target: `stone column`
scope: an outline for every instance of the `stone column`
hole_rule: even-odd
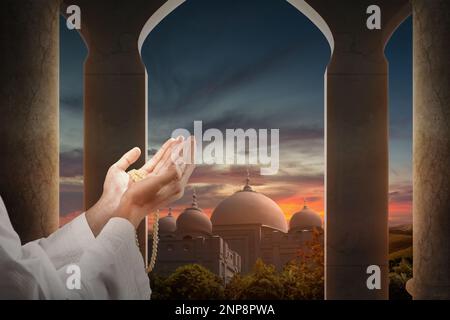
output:
[[[149,18],[159,7],[163,1],[149,1],[143,0],[129,1],[89,0],[64,1],[66,5],[77,4],[81,10],[81,33],[87,45],[89,52],[84,68],[84,198],[86,208],[92,206],[99,198],[102,192],[104,178],[109,167],[127,151],[135,146],[140,147],[142,154],[141,158],[132,168],[137,168],[145,164],[147,153],[147,75],[145,67],[142,62],[138,42],[142,29]],[[147,220],[139,226],[138,234],[141,251],[147,262]]]
[[[358,47],[347,46],[339,53],[339,42],[327,71],[326,148],[326,299],[388,299],[388,115],[388,82],[387,63],[383,57],[382,44],[373,47],[368,43],[360,42]],[[369,265],[378,265],[381,269],[381,290],[368,290],[366,283],[368,276],[366,270]],[[346,63],[355,64],[349,67]]]
[[[20,236],[23,243],[48,235],[58,228],[59,220],[59,124],[59,12],[60,0],[5,0],[0,3],[0,155],[0,194],[6,205],[13,226]]]
[[[325,135],[326,175],[326,210],[325,233],[326,238],[325,279],[325,299],[388,299],[388,64],[384,55],[385,44],[396,27],[407,15],[402,13],[408,2],[387,0],[377,2],[381,9],[382,25],[381,30],[369,30],[366,25],[367,16],[366,11],[373,1],[358,0],[332,1],[307,1],[323,18],[330,28],[334,41],[332,57],[326,73],[326,131]],[[368,273],[367,268],[373,264],[380,268],[380,288],[371,290],[367,286]]]
[[[450,90],[450,61],[449,57],[450,21],[450,2],[446,0],[413,0],[414,36],[414,77],[413,174],[413,281],[408,283],[408,289],[415,299],[450,299]]]
[[[86,209],[92,206],[99,198],[103,189],[104,178],[109,167],[127,151],[136,146],[140,148],[142,152],[141,158],[132,168],[138,168],[145,163],[147,150],[147,81],[145,68],[140,60],[139,53],[131,47],[122,46],[122,50],[129,50],[131,52],[105,53],[100,50],[96,50],[95,45],[89,45],[89,56],[85,64],[84,74],[84,204]],[[147,229],[145,222],[140,228],[145,231],[138,232],[145,239],[140,240],[141,249],[145,255]]]

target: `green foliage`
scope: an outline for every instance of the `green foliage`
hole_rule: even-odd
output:
[[[288,263],[281,272],[277,272],[273,266],[264,264],[260,259],[256,263],[253,272],[245,276],[239,275],[234,276],[230,283],[226,287],[225,294],[228,299],[237,300],[279,299],[288,300],[324,299],[324,259],[323,246],[320,240],[322,235],[316,231],[313,239],[307,247],[308,249],[300,251],[298,258]]]
[[[391,300],[410,300],[411,297],[406,290],[406,282],[412,278],[412,265],[410,259],[401,258],[390,262],[389,285],[389,296]]]
[[[156,275],[151,275],[152,299],[159,300],[167,299],[178,300],[220,299],[243,300],[259,300],[272,299],[295,300],[311,300],[324,298],[324,254],[323,247],[319,233],[315,233],[313,240],[306,249],[299,252],[298,258],[287,264],[281,272],[276,271],[272,265],[267,265],[261,260],[257,260],[252,272],[246,275],[236,274],[225,288],[220,278],[202,266],[194,264],[180,267],[171,275],[167,278],[163,278]],[[407,281],[412,278],[412,257],[394,259],[390,261],[389,286],[389,294],[391,300],[411,299],[405,288]]]
[[[162,300],[169,299],[170,295],[170,291],[171,292],[165,283],[165,278],[159,276],[152,273],[149,274],[152,292],[151,299],[154,300]]]
[[[224,289],[220,278],[202,266],[195,264],[182,266],[176,269],[175,272],[165,279],[157,276],[153,276],[152,287],[153,290],[152,299],[159,300],[167,299],[170,300],[207,300],[224,299]]]
[[[305,271],[304,263],[300,262],[292,262],[286,266],[281,274],[281,281],[284,287],[284,295],[283,299],[290,300],[320,300],[324,299],[324,280],[323,273],[318,270],[310,271],[312,270]],[[308,269],[312,269],[310,266]]]
[[[260,300],[281,299],[283,295],[283,286],[280,280],[279,274],[278,274],[273,266],[264,264],[262,260],[258,259],[251,274],[244,276],[236,275],[227,286],[226,291],[226,298],[234,300]]]
[[[266,264],[261,260],[257,260],[253,269],[249,274],[243,275],[238,274],[234,276],[225,288],[220,278],[200,265],[193,264],[180,267],[171,275],[165,279],[155,275],[151,275],[151,283],[153,292],[152,299],[159,300],[165,299],[178,300],[220,299],[243,300],[266,300],[270,299],[297,300],[324,299],[324,255],[321,233],[315,232],[312,241],[307,245],[307,249],[300,251],[297,258],[286,265],[282,271],[277,271],[274,266]]]
[[[290,300],[324,300],[324,251],[322,241],[322,233],[316,230],[314,233],[313,239],[306,247],[306,249],[300,251],[299,257],[285,266],[280,276],[284,289],[284,294],[283,299]]]

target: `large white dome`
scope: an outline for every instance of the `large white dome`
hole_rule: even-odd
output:
[[[290,220],[289,225],[289,231],[295,231],[310,230],[314,228],[322,228],[322,220],[319,214],[312,210],[307,206],[305,204],[302,210],[294,214]]]
[[[270,198],[260,193],[253,191],[247,182],[244,190],[237,192],[224,200],[216,207],[211,216],[211,221],[214,226],[236,225],[249,224],[260,224],[266,226],[285,232],[287,232],[287,222],[281,208]]]

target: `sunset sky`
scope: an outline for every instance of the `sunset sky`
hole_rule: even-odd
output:
[[[280,128],[280,172],[274,176],[260,176],[258,167],[251,167],[251,183],[255,190],[266,194],[279,204],[288,218],[302,207],[304,197],[312,208],[323,214],[324,170],[324,84],[324,73],[330,57],[330,48],[324,36],[306,17],[285,1],[273,0],[260,1],[256,0],[234,1],[189,0],[162,21],[151,33],[144,44],[142,55],[149,74],[149,154],[153,153],[170,135],[175,128],[192,129],[194,120],[202,120],[205,127],[223,129],[230,128]],[[390,224],[410,223],[412,192],[411,179],[412,99],[412,30],[410,18],[397,30],[386,49],[386,56],[390,64]],[[65,22],[61,20],[61,215],[63,223],[82,208],[82,173],[83,139],[82,70],[87,51],[78,33],[65,29]],[[196,186],[200,206],[208,213],[223,199],[243,187],[246,176],[246,166],[199,166],[190,181]],[[189,187],[184,197],[174,205],[176,215],[191,202],[192,191]]]

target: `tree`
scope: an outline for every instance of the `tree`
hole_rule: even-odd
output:
[[[313,239],[304,249],[300,250],[298,257],[286,265],[281,274],[280,279],[284,289],[283,295],[283,299],[292,300],[319,300],[324,299],[324,251],[322,241],[322,231],[315,229],[313,235]]]
[[[169,299],[170,293],[170,289],[166,286],[165,282],[166,278],[165,278],[153,273],[150,273],[149,275],[152,292],[151,297],[152,300],[164,300]]]
[[[239,300],[259,300],[282,299],[283,293],[283,287],[280,281],[279,275],[276,271],[274,266],[265,264],[262,260],[258,259],[256,262],[252,272],[248,275],[244,276],[238,275],[234,276],[226,288],[226,296],[228,299]]]
[[[155,276],[153,284],[154,286],[152,297],[154,299],[185,300],[205,300],[224,299],[224,290],[221,279],[213,273],[202,266],[195,264],[193,264],[178,267],[168,278],[164,279]]]
[[[235,300],[258,299],[284,299],[289,300],[324,299],[324,256],[322,231],[314,230],[312,241],[303,249],[299,251],[298,257],[286,265],[282,272],[277,272],[274,266],[264,264],[262,260],[257,260],[253,271],[249,274],[244,276],[240,275],[235,275],[227,286],[225,292],[227,298]]]
[[[398,259],[400,260],[390,262],[389,285],[389,298],[393,300],[410,300],[411,296],[409,294],[406,290],[406,282],[412,278],[412,266],[410,261],[404,258]]]
[[[180,267],[166,279],[155,276],[151,276],[153,293],[152,299],[221,299],[225,297],[232,300],[257,300],[278,299],[295,300],[324,299],[324,256],[322,231],[314,230],[312,241],[303,249],[299,251],[298,257],[286,265],[282,272],[277,272],[274,266],[266,264],[261,260],[257,260],[253,269],[248,275],[235,274],[224,290],[221,279],[206,269],[198,265],[188,265]]]
[[[235,274],[227,285],[225,289],[225,295],[227,299],[232,300],[239,300],[243,296],[243,292],[247,286],[247,282],[248,278],[243,276],[239,274]]]

